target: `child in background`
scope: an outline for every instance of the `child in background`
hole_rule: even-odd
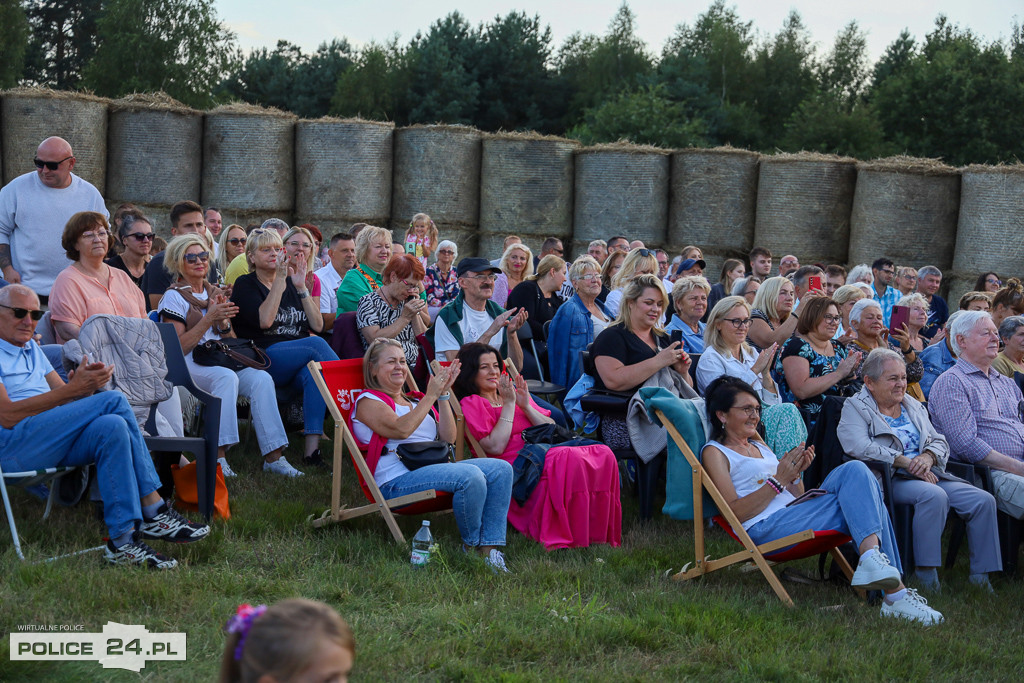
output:
[[[434,223],[427,214],[418,213],[413,218],[410,224],[410,228],[405,237],[405,252],[416,256],[425,268],[428,266],[428,259],[437,247],[439,240],[438,231]]]
[[[221,683],[240,683],[302,681],[331,681],[346,682],[351,672],[355,655],[354,636],[349,626],[334,609],[320,602],[297,598],[284,600],[270,607],[241,604],[223,629],[228,635],[222,660],[220,678]]]

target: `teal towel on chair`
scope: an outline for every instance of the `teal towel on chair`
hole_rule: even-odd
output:
[[[698,459],[706,442],[704,429],[697,405],[691,399],[682,399],[663,388],[643,388],[640,392],[651,420],[658,421],[655,410],[661,410],[680,433]],[[673,439],[669,437],[666,473],[666,500],[662,513],[676,520],[692,520],[694,515],[692,470],[687,460]],[[718,512],[709,495],[704,490],[703,513],[705,518],[713,516]]]

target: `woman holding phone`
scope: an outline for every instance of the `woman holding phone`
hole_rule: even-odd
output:
[[[850,323],[857,335],[849,347],[851,351],[860,350],[863,354],[856,371],[858,380],[862,379],[861,374],[863,361],[871,351],[877,348],[888,348],[901,353],[906,364],[908,386],[907,394],[921,401],[925,399],[919,383],[923,375],[923,365],[917,349],[911,341],[912,331],[916,337],[927,320],[927,304],[923,306],[924,316],[923,322],[918,313],[912,314],[913,322],[908,321],[904,329],[891,333],[884,327],[882,310],[879,302],[873,299],[866,298],[856,302],[849,315]],[[902,298],[898,305],[905,301],[916,301],[914,297],[921,299],[913,306],[918,309],[924,298],[919,294],[913,294]],[[918,342],[923,348],[923,340],[919,338]]]

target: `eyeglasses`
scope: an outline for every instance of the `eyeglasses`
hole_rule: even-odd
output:
[[[42,310],[30,310],[22,308],[18,308],[4,305],[0,305],[2,307],[12,311],[15,318],[20,319],[24,319],[26,315],[29,315],[33,321],[39,321],[44,313]]]
[[[986,283],[990,284],[994,284],[998,286],[1001,286],[1002,284],[1001,280],[991,278],[987,278],[989,279],[986,279]]]
[[[743,412],[749,417],[753,417],[761,413],[761,406],[748,406],[744,407],[738,406],[734,406],[734,408]]]
[[[308,242],[299,242],[291,241],[286,245],[293,248],[299,248],[308,249],[312,248],[312,244]]]
[[[496,275],[493,273],[480,273],[470,276],[463,276],[469,279],[476,280],[482,282],[492,282],[496,280]]]
[[[731,324],[734,328],[738,329],[749,326],[752,322],[752,318],[731,318],[727,319],[723,319],[723,322],[727,322]]]
[[[183,259],[190,264],[194,264],[198,261],[208,262],[210,256],[208,251],[203,251],[205,252],[185,254]]]
[[[576,278],[577,281],[581,280],[588,282],[600,279],[600,275],[591,273],[589,274],[582,275]]]
[[[96,231],[91,231],[83,232],[79,237],[84,238],[88,241],[92,241],[98,239],[102,241],[108,239],[110,233],[106,230],[100,230]]]
[[[75,157],[69,156],[59,161],[44,161],[37,158],[33,158],[33,162],[37,169],[42,169],[45,167],[51,171],[57,170],[60,165],[66,161]]]
[[[127,234],[126,237],[130,237],[140,242],[145,241],[152,241],[155,237],[155,233],[147,233],[137,232]]]
[[[411,283],[403,279],[401,281],[404,286],[408,289],[413,290],[418,290],[420,286],[420,283]]]
[[[440,254],[452,254],[452,256],[455,252],[453,250],[447,249],[442,249],[437,252]]]
[[[884,274],[890,275],[894,275],[895,271],[894,270],[882,269],[880,272]]]
[[[842,321],[842,317],[839,315],[823,315],[823,321],[829,323],[839,323]]]
[[[241,245],[244,246],[248,240],[245,238],[232,238],[227,240],[227,242],[235,246]]]

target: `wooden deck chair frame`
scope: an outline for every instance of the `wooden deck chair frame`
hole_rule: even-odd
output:
[[[485,452],[477,439],[466,429],[465,418],[458,400],[453,396],[450,400],[450,405],[455,416],[457,433],[455,447],[457,461],[462,458],[467,440],[468,441],[471,453],[474,457],[486,457]],[[431,374],[436,374],[441,367],[441,363],[435,359],[430,362],[429,367]]]
[[[680,433],[663,412],[656,410],[658,418],[687,460],[692,470],[695,561],[693,567],[688,569],[689,563],[679,572],[672,576],[673,580],[689,580],[738,563],[751,561],[755,564],[780,600],[788,607],[793,607],[793,601],[771,568],[765,555],[815,538],[815,532],[809,529],[772,541],[758,545],[754,543],[722,495]],[[705,554],[704,532],[703,495],[705,489],[745,549],[719,559],[709,559]],[[837,547],[829,551],[849,581],[853,576],[853,570]],[[863,591],[857,591],[863,596]]]
[[[396,543],[404,546],[405,538],[397,523],[393,510],[415,503],[436,498],[436,491],[430,490],[389,499],[383,496],[356,442],[323,377],[320,362],[310,361],[307,365],[334,421],[331,499],[331,507],[318,518],[312,520],[313,526],[318,528],[326,525],[380,512]],[[374,502],[350,509],[341,503],[342,445],[349,450],[350,456],[372,496]]]

